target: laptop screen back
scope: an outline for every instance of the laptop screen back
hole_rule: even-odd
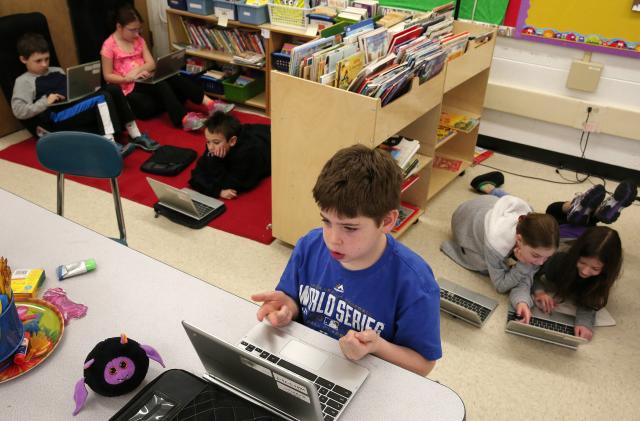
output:
[[[251,398],[267,408],[284,417],[302,420],[322,420],[320,405],[313,383],[303,378],[268,363],[222,341],[183,321],[184,328],[208,374],[221,385],[246,398]]]
[[[159,58],[156,63],[156,68],[153,75],[153,80],[156,81],[161,80],[179,72],[183,65],[185,60],[185,49],[179,50]]]
[[[200,218],[190,195],[185,192],[151,178],[147,177],[148,182],[158,199],[160,203],[170,208],[180,212],[185,213],[195,218]]]
[[[77,99],[90,94],[100,89],[101,85],[101,69],[99,61],[92,62],[71,67],[67,69],[67,99],[72,100]]]

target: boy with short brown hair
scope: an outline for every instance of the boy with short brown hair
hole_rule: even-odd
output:
[[[259,321],[266,317],[273,326],[283,326],[295,320],[337,339],[344,354],[348,359],[359,360],[369,353],[422,375],[428,374],[442,355],[440,339],[439,289],[430,267],[422,258],[389,235],[397,220],[402,176],[393,159],[383,151],[355,145],[339,151],[325,164],[313,190],[314,199],[319,204],[323,229],[315,229],[299,240],[275,291],[253,295],[252,299],[263,303],[257,314]]]

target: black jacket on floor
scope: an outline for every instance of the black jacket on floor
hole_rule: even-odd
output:
[[[258,124],[244,124],[235,146],[231,147],[226,156],[222,159],[209,154],[207,149],[199,159],[196,166],[192,171],[189,183],[195,190],[213,197],[219,197],[221,190],[228,189],[235,189],[238,193],[251,190],[264,178],[271,174],[270,143],[270,126]]]

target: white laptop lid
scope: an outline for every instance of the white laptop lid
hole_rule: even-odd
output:
[[[101,65],[100,60],[88,63],[72,66],[66,69],[66,96],[65,100],[50,104],[49,107],[55,107],[61,105],[65,105],[92,94],[101,89]]]
[[[322,421],[322,413],[316,390],[312,382],[304,378],[268,363],[207,333],[185,321],[181,322],[188,336],[207,372],[206,378],[234,393],[255,403],[287,419]]]
[[[191,197],[188,193],[174,187],[158,181],[147,176],[147,181],[157,197],[159,202],[165,206],[182,213],[189,215],[196,219],[201,219]]]

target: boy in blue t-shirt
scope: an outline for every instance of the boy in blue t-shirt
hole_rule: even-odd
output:
[[[299,240],[275,291],[252,295],[252,300],[263,303],[256,316],[261,321],[266,317],[273,326],[283,326],[295,319],[338,340],[345,357],[357,361],[370,353],[421,375],[427,375],[441,356],[439,305],[439,289],[431,269],[423,259],[389,235],[397,220],[402,172],[387,152],[356,145],[338,151],[325,165],[312,192],[319,206],[323,229],[314,229]]]

